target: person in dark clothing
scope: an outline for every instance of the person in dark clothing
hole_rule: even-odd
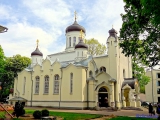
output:
[[[151,103],[149,103],[149,110],[148,108],[149,112],[149,115],[152,116],[153,111],[153,107]]]
[[[157,113],[160,118],[160,104],[158,102],[157,104],[156,113]]]

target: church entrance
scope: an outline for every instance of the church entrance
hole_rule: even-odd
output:
[[[105,87],[101,87],[98,92],[98,98],[99,106],[102,107],[108,107],[108,92],[106,88]]]
[[[130,89],[129,88],[125,88],[127,89],[124,89],[124,95],[126,103],[126,106],[130,106],[129,97],[129,93]]]

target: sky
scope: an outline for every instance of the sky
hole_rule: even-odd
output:
[[[113,24],[113,28],[117,30],[118,34],[122,24],[122,20],[120,14],[124,12],[124,5],[123,0],[78,0],[80,1],[74,0],[0,0],[0,25],[7,27],[9,31],[0,34],[0,43],[4,51],[6,57],[10,57],[14,55],[19,54],[23,56],[31,57],[31,52],[35,51],[36,45],[36,40],[39,39],[39,48],[42,53],[45,59],[47,55],[63,51],[65,50],[66,43],[65,34],[65,29],[74,22],[74,11],[78,12],[77,13],[77,22],[81,25],[86,29],[86,39],[90,39],[93,38],[97,39],[101,43],[106,44],[106,41],[109,35],[108,31],[111,29]]]

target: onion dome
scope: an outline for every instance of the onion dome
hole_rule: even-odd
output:
[[[36,50],[31,53],[31,56],[38,55],[39,56],[43,56],[43,55],[38,48],[38,43],[39,41],[37,39],[37,46]]]
[[[66,28],[66,33],[73,31],[81,31],[81,30],[85,33],[86,33],[85,28],[77,23],[77,21],[74,21],[74,23]]]
[[[110,34],[115,34],[116,33],[117,35],[117,31],[113,28],[110,30],[109,31]]]
[[[35,55],[42,56],[43,56],[43,55],[37,47],[35,51],[31,53],[31,56]]]
[[[117,37],[117,32],[113,27],[110,31],[109,29],[109,35],[115,37]]]
[[[75,49],[80,48],[84,48],[88,49],[88,46],[84,43],[82,39],[81,39],[77,45],[76,44]]]
[[[74,23],[66,28],[66,33],[73,31],[81,31],[82,30],[85,34],[86,32],[85,28],[77,23],[76,18],[77,18],[76,15],[77,13],[75,11],[75,19]]]

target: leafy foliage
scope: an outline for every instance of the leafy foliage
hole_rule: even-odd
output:
[[[19,116],[21,116],[25,114],[24,106],[21,102],[17,101],[19,102],[16,102],[14,110],[14,113],[18,119]]]
[[[45,109],[41,111],[42,115],[42,117],[49,116],[49,111]]]
[[[85,43],[90,47],[88,47],[88,51],[90,55],[101,55],[105,53],[106,51],[106,46],[104,45],[99,43],[97,39],[96,41],[93,37],[92,39],[86,40],[85,39]]]
[[[160,60],[160,18],[159,12],[160,14],[160,2],[157,0],[125,0],[123,1],[127,4],[124,7],[126,14],[122,14],[121,16],[122,16],[123,23],[122,27],[120,31],[120,37],[123,41],[124,42],[120,43],[120,47],[124,50],[122,52],[127,56],[131,55],[133,56],[137,55],[136,56],[142,63],[147,65],[150,67],[152,67],[158,64]]]
[[[9,89],[13,86],[14,80],[14,78],[18,76],[18,74],[17,73],[21,71],[28,66],[31,62],[30,58],[24,57],[20,55],[16,55],[12,57],[5,57],[2,47],[0,45],[0,66],[3,66],[1,67],[0,68],[0,78],[1,86],[2,90],[0,90],[0,98],[2,98],[2,95],[8,95],[10,90]]]
[[[40,119],[41,117],[41,111],[37,110],[33,112],[33,117],[36,119]]]
[[[147,85],[150,80],[150,77],[146,76],[145,75],[145,71],[144,67],[140,65],[135,61],[133,59],[132,63],[133,77],[137,78],[140,84],[140,87],[142,87],[146,85]]]
[[[2,48],[0,44],[0,73],[3,73],[4,72],[5,60],[5,56]]]

